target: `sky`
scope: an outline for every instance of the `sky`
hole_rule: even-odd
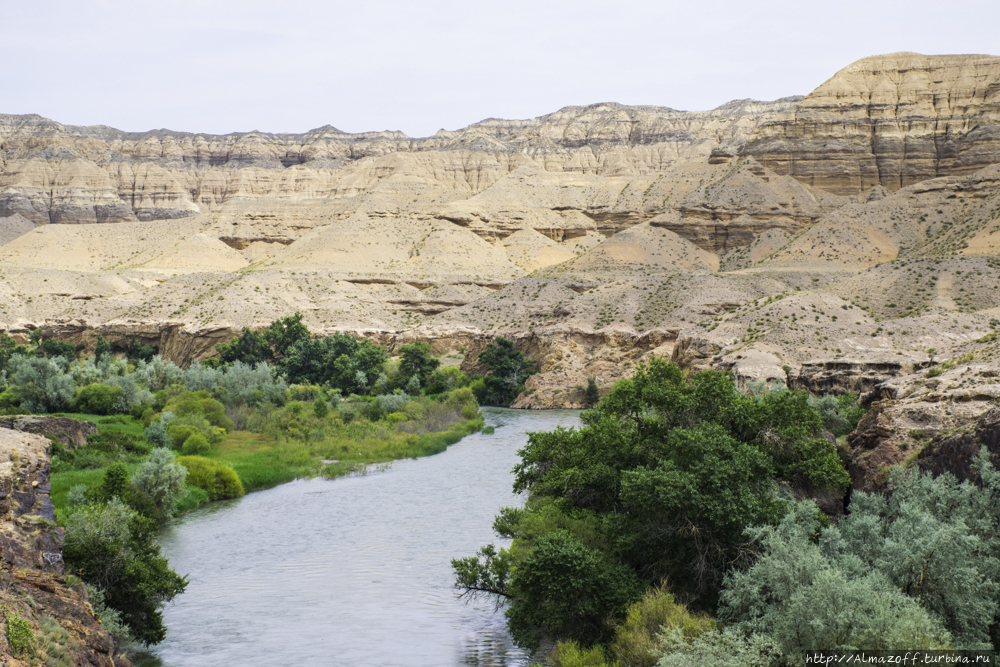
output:
[[[68,125],[107,125],[128,131],[160,129],[220,134],[239,131],[300,132],[329,124],[348,132],[399,130],[416,137],[460,128],[485,118],[532,118],[566,106],[606,102],[656,105],[688,110],[710,109],[737,98],[772,99],[811,91],[841,68],[864,56],[903,51],[926,53],[1000,53],[1000,3],[996,0],[952,0],[948,2],[881,0],[714,2],[710,0],[568,0],[353,0],[212,0],[0,0],[0,113],[36,113]]]

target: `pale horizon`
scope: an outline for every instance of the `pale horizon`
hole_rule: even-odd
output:
[[[37,114],[66,125],[103,125],[138,134],[156,129],[219,135],[253,131],[300,134],[329,124],[345,132],[401,131],[413,138],[429,137],[441,129],[456,130],[488,118],[529,119],[568,107],[608,102],[708,111],[735,99],[771,100],[809,93],[839,70],[862,57],[902,51],[930,54],[1000,52],[994,30],[1000,7],[986,0],[952,2],[946,15],[921,2],[846,2],[836,7],[783,1],[753,4],[726,2],[707,7],[684,2],[647,3],[628,0],[613,7],[591,0],[534,3],[524,0],[475,4],[436,0],[419,6],[397,2],[350,4],[302,0],[286,3],[185,0],[141,5],[114,0],[79,3],[57,0],[43,7],[22,2],[5,9],[5,40],[0,45],[0,57],[10,64],[0,96],[0,114]]]

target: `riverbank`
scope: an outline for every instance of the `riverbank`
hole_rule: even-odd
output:
[[[224,667],[237,664],[356,665],[472,667],[521,667],[529,663],[529,655],[511,642],[502,613],[495,613],[493,603],[469,604],[456,598],[450,559],[473,551],[483,543],[496,540],[491,519],[502,507],[519,506],[523,499],[511,492],[512,472],[529,432],[579,425],[578,411],[520,411],[483,407],[482,415],[494,434],[475,433],[436,456],[396,461],[387,471],[328,480],[319,477],[294,481],[232,501],[211,504],[168,524],[159,540],[174,569],[190,577],[188,589],[163,611],[168,637],[152,650],[156,658],[136,663],[142,667]]]
[[[344,401],[345,409],[323,413],[315,409],[315,401],[289,401],[285,406],[264,408],[242,416],[255,430],[233,430],[198,455],[233,469],[246,492],[269,488],[295,479],[319,476],[333,478],[366,470],[368,466],[404,459],[434,455],[483,427],[483,421],[468,391],[457,390],[436,399],[411,400],[401,410],[374,422],[358,414],[365,403]],[[95,444],[69,450],[55,435],[53,451],[52,498],[60,524],[72,510],[70,492],[75,487],[82,487],[91,495],[100,487],[108,465],[123,462],[131,476],[153,448],[143,440],[146,426],[143,420],[127,415],[104,416],[73,413],[56,415],[96,424],[99,437]],[[210,499],[191,485],[178,503],[176,515],[192,511]]]

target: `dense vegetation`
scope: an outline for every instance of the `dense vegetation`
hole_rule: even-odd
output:
[[[33,336],[31,344],[18,347],[11,338],[0,333],[0,411],[7,413],[53,413],[96,422],[99,432],[75,449],[53,436],[52,497],[60,524],[65,526],[64,556],[70,571],[87,585],[94,608],[121,648],[162,641],[165,632],[159,608],[185,589],[186,580],[170,569],[155,540],[160,523],[211,500],[231,498],[299,477],[320,474],[333,477],[363,470],[369,464],[437,453],[483,426],[469,377],[456,368],[442,368],[425,342],[401,347],[398,360],[390,360],[384,347],[342,334],[312,340],[297,314],[275,322],[264,332],[248,331],[219,347],[221,358],[181,368],[153,354],[119,355],[100,337],[94,356],[79,360],[75,346]]]
[[[853,493],[849,514],[834,525],[808,497],[821,490],[846,491],[849,480],[832,437],[851,431],[862,415],[854,397],[811,398],[805,393],[756,385],[741,393],[728,377],[709,370],[687,378],[674,366],[656,359],[619,384],[594,409],[583,412],[581,428],[531,434],[515,471],[514,490],[530,494],[524,508],[506,508],[495,518],[494,531],[512,541],[506,549],[487,544],[476,556],[455,559],[456,585],[466,596],[491,596],[503,606],[514,641],[534,649],[545,637],[559,641],[549,660],[552,665],[759,665],[800,664],[807,650],[842,648],[938,648],[989,649],[996,646],[1000,576],[1000,475],[981,457],[978,485],[897,470],[891,475],[891,496]]]

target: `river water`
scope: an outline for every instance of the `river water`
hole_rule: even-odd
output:
[[[499,541],[490,526],[500,507],[519,505],[524,499],[511,493],[512,467],[519,461],[516,451],[526,444],[526,432],[578,425],[578,411],[523,411],[483,409],[486,423],[498,427],[493,435],[473,434],[437,456],[394,462],[387,471],[333,480],[300,480],[235,500],[213,504],[174,521],[161,535],[161,545],[173,568],[191,579],[186,591],[164,609],[168,637],[141,666],[186,667],[277,665],[356,666],[526,666],[528,654],[514,646],[506,632],[503,615],[485,600],[470,604],[456,598],[450,559],[474,554],[482,544]]]

